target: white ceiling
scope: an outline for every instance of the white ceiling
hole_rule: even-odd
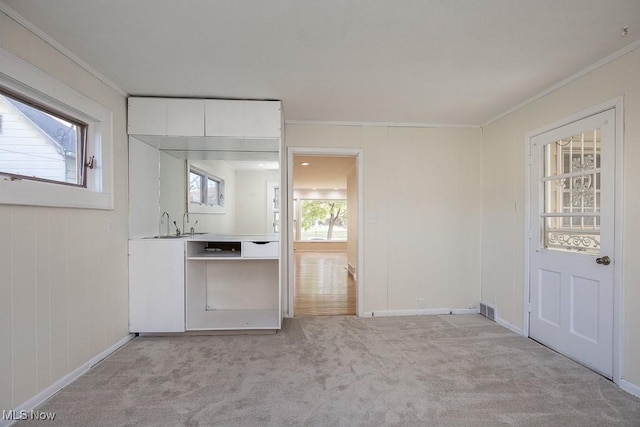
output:
[[[640,0],[389,0],[186,0],[4,0],[6,4],[130,95],[267,99],[283,100],[286,120],[428,123],[477,125],[485,122],[640,38]],[[623,27],[629,27],[629,35],[623,36]]]
[[[296,155],[293,159],[293,189],[343,190],[347,190],[347,177],[349,172],[355,165],[355,157],[351,156],[300,156]],[[302,163],[308,163],[308,165],[302,165]]]

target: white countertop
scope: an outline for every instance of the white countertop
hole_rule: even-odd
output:
[[[192,236],[189,234],[178,236],[152,236],[141,238],[143,239],[170,240],[206,241],[232,242],[255,241],[279,241],[279,235],[275,234],[221,234],[208,233],[204,234],[196,234]]]

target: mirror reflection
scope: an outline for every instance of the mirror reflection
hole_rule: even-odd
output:
[[[236,234],[271,234],[279,232],[279,196],[280,176],[279,151],[185,150],[160,149],[160,212],[167,212],[171,219],[170,230],[175,233],[175,228],[179,228],[182,233],[189,233],[193,226],[195,233]]]

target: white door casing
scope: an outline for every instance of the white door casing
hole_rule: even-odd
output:
[[[615,230],[616,215],[615,210],[616,116],[613,108],[531,137],[529,141],[531,160],[530,174],[529,251],[529,336],[609,378],[613,377],[614,330]]]
[[[363,269],[364,263],[363,247],[364,226],[363,191],[364,186],[363,157],[363,149],[359,148],[299,147],[292,146],[287,148],[286,195],[286,209],[281,209],[281,226],[287,228],[282,230],[288,236],[287,243],[287,281],[285,317],[294,317],[294,303],[295,299],[294,292],[295,283],[294,272],[293,228],[294,224],[293,201],[293,159],[295,155],[343,156],[352,156],[356,158],[357,188],[357,244],[356,291],[356,316],[363,317],[364,289],[365,278]]]

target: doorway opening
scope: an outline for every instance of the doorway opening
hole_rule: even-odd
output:
[[[358,219],[359,197],[358,154],[327,152],[307,152],[303,150],[290,152],[290,244],[289,315],[294,316],[342,315],[356,315],[358,311],[358,296],[359,223]]]

